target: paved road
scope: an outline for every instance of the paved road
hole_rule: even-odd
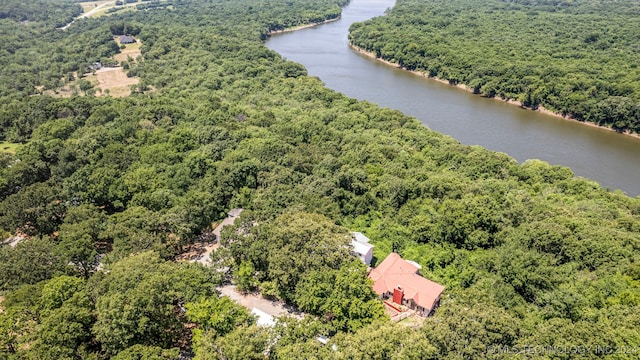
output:
[[[66,25],[58,29],[65,30],[71,26],[75,20],[88,17],[99,11],[104,7],[108,5],[112,5],[112,3],[108,2],[109,3],[104,3],[87,12],[80,15]]]

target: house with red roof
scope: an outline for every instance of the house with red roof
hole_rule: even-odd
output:
[[[440,300],[440,296],[444,290],[444,286],[436,283],[423,277],[418,273],[421,267],[415,262],[402,259],[397,253],[391,253],[374,269],[369,273],[369,277],[374,283],[373,287],[375,292],[379,294],[383,299],[391,301],[396,304],[405,306],[415,311],[420,315],[425,317],[430,315],[436,308]]]

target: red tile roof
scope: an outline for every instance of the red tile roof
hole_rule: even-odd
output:
[[[432,309],[436,301],[444,289],[444,287],[417,274],[418,268],[409,262],[404,260],[396,253],[391,253],[381,264],[370,272],[369,276],[374,282],[374,290],[380,295],[389,292],[393,293],[394,288],[400,287],[404,292],[404,297],[408,299],[412,299],[416,304],[426,309]]]

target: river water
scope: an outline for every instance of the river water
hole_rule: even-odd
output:
[[[619,189],[634,197],[640,195],[640,139],[627,136],[528,110],[497,100],[480,97],[458,88],[420,77],[359,54],[348,47],[347,35],[350,24],[384,14],[385,10],[393,6],[395,0],[353,0],[344,10],[340,20],[315,27],[274,35],[267,42],[267,46],[289,60],[301,63],[308,69],[310,75],[319,77],[328,87],[351,97],[376,103],[382,106],[399,110],[418,119],[430,129],[452,136],[464,144],[480,145],[489,149],[506,153],[521,162],[527,159],[541,159],[550,163],[569,166],[576,175],[596,180],[604,187]]]

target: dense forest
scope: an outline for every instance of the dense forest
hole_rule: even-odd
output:
[[[33,27],[37,29],[42,29],[42,26],[48,27],[52,26],[59,27],[64,25],[83,12],[81,7],[77,3],[79,2],[61,1],[36,0],[25,2],[21,2],[9,0],[2,0],[0,3],[0,22],[4,19],[9,19],[20,22],[28,28],[30,22],[37,23]]]
[[[80,20],[64,31],[48,21],[25,24],[12,17],[2,20],[2,38],[16,47],[0,53],[0,137],[15,145],[15,151],[0,151],[0,225],[5,239],[15,235],[24,238],[15,245],[0,245],[0,359],[292,359],[439,359],[512,358],[517,351],[533,358],[575,358],[577,350],[586,358],[635,359],[640,346],[640,199],[602,189],[596,182],[575,177],[571,170],[533,159],[520,164],[508,156],[461,143],[423,127],[418,121],[399,112],[349,98],[328,89],[299,64],[286,61],[262,44],[270,31],[336,18],[345,0],[183,0],[166,7]],[[419,263],[425,276],[446,286],[439,309],[418,327],[389,321],[367,278],[365,267],[348,254],[348,231],[362,231],[373,240],[377,263],[392,251]],[[143,58],[128,69],[142,80],[129,97],[93,96],[53,97],[41,94],[40,86],[54,88],[82,74],[83,66],[119,52],[111,29],[135,27]],[[216,286],[232,281],[243,290],[282,300],[307,314],[303,319],[284,317],[273,328],[258,326],[249,311],[217,293]],[[222,231],[222,247],[212,255],[213,267],[176,260],[191,244],[205,237],[231,208],[245,208],[237,222]],[[329,338],[327,346],[316,340],[319,335]]]
[[[636,0],[607,1],[593,0],[564,1],[552,0],[398,0],[396,6],[384,16],[351,26],[350,40],[353,44],[384,59],[398,64],[406,69],[419,71],[455,84],[465,84],[476,94],[520,101],[523,106],[535,109],[542,107],[580,121],[587,121],[623,132],[640,133],[640,8]]]

